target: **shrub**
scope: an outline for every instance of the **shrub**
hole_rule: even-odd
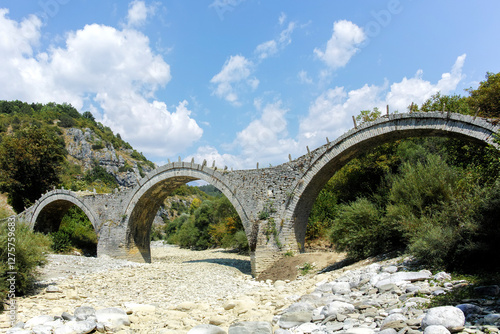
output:
[[[37,277],[37,266],[42,265],[46,262],[46,253],[49,249],[50,239],[46,236],[42,234],[33,232],[26,226],[17,224],[15,232],[15,266],[14,271],[9,267],[7,261],[9,250],[9,236],[7,232],[0,235],[0,256],[2,260],[0,264],[0,309],[3,309],[3,301],[6,299],[9,288],[7,278],[9,277],[8,272],[12,271],[16,272],[16,296],[23,295],[30,291]],[[8,231],[7,220],[0,221],[0,229],[3,231]]]
[[[366,198],[361,198],[347,205],[345,204],[340,206],[338,216],[333,225],[330,236],[331,240],[335,245],[338,250],[347,252],[349,257],[356,259],[361,259],[397,249],[402,246],[402,236],[397,224],[392,220],[384,219],[381,211],[376,205]]]
[[[63,218],[60,225],[59,230],[50,234],[52,241],[52,248],[55,252],[62,253],[70,251],[72,249],[78,249],[88,256],[95,256],[97,253],[97,236],[90,221],[83,211],[76,206],[73,206]]]
[[[196,227],[193,220],[189,220],[182,225],[178,231],[176,235],[176,243],[182,248],[194,248],[197,244],[198,237],[200,232]]]
[[[51,247],[54,252],[59,253],[63,253],[68,252],[71,248],[72,244],[71,246],[70,236],[64,231],[59,230],[50,234],[51,242]]]

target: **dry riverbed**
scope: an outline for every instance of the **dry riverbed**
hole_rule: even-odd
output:
[[[97,309],[111,307],[129,308],[133,304],[147,304],[153,306],[131,314],[132,328],[135,332],[153,333],[185,332],[196,325],[206,323],[216,324],[227,329],[232,322],[238,320],[271,320],[275,314],[295,301],[298,297],[314,287],[318,280],[317,276],[288,281],[258,281],[251,277],[249,257],[228,252],[220,249],[200,251],[191,251],[168,245],[162,245],[157,243],[152,246],[152,264],[141,264],[105,257],[93,258],[65,255],[49,255],[49,262],[42,270],[43,276],[38,293],[31,296],[18,298],[18,321],[26,321],[32,317],[44,314],[59,315],[63,312],[73,313],[76,308],[83,305],[91,306]],[[329,261],[334,262],[338,258],[331,253],[322,255],[318,254],[302,254],[292,260],[294,269],[296,261],[313,264],[312,260],[317,259],[316,268],[325,267]],[[47,287],[60,292],[47,292]]]

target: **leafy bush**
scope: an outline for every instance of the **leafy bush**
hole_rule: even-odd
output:
[[[332,227],[330,237],[337,250],[346,251],[349,257],[355,259],[360,259],[379,254],[400,248],[402,244],[402,236],[397,226],[392,220],[383,219],[383,212],[376,205],[366,198],[361,198],[349,204],[344,204],[339,207],[339,213]]]
[[[62,253],[75,249],[82,251],[86,256],[95,256],[97,252],[97,236],[90,221],[83,211],[76,206],[73,206],[63,218],[59,230],[50,234],[52,241],[52,248],[55,252]]]
[[[0,234],[0,256],[2,260],[0,263],[0,309],[3,308],[3,302],[6,298],[9,290],[9,283],[7,280],[10,276],[8,272],[16,272],[16,296],[23,295],[29,292],[37,278],[37,266],[42,265],[46,262],[46,253],[49,250],[50,240],[47,236],[39,233],[34,233],[26,226],[18,224],[15,229],[15,266],[13,270],[9,267],[7,262],[9,250],[9,238],[11,238],[8,233],[8,221],[4,220],[0,222],[0,229],[7,232]]]

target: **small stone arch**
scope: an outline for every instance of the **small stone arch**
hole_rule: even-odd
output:
[[[36,232],[43,232],[45,233],[57,231],[64,216],[72,206],[77,206],[84,212],[89,219],[97,234],[97,217],[91,208],[90,208],[74,193],[70,191],[56,190],[43,195],[37,202],[34,208],[32,216],[28,225]]]
[[[421,113],[395,114],[378,119],[373,122],[365,123],[351,130],[334,141],[316,150],[323,153],[317,155],[294,188],[294,196],[287,210],[286,219],[292,222],[297,243],[303,247],[309,215],[315,200],[321,190],[328,180],[350,160],[374,147],[378,146],[384,143],[411,137],[450,137],[466,139],[473,142],[493,145],[498,148],[498,144],[494,142],[495,133],[500,132],[500,127],[484,119],[458,114],[434,112],[436,113]]]
[[[139,185],[134,191],[130,201],[125,211],[126,226],[125,247],[127,250],[127,259],[139,262],[151,262],[150,247],[150,233],[152,224],[155,216],[164,200],[173,190],[182,185],[195,180],[202,180],[211,184],[220,190],[228,199],[236,210],[240,217],[250,243],[250,221],[244,209],[239,200],[235,195],[235,189],[231,189],[230,185],[223,175],[214,169],[205,166],[192,163],[177,162],[168,164],[152,172],[140,181]]]

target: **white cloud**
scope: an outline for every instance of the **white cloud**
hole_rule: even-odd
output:
[[[226,100],[236,106],[240,105],[238,93],[248,87],[253,90],[255,90],[260,82],[254,77],[250,77],[253,71],[254,64],[243,56],[239,55],[235,56],[231,56],[225,63],[221,71],[212,78],[210,82],[216,85],[216,89],[212,92],[217,96]]]
[[[260,44],[256,47],[255,52],[258,56],[259,59],[264,59],[277,54],[281,50],[291,43],[291,36],[296,26],[295,22],[290,22],[286,29],[282,30],[279,36],[276,40],[270,40]],[[282,18],[280,16],[280,24]]]
[[[269,41],[262,43],[257,46],[255,51],[260,59],[264,59],[274,55],[278,53],[278,46],[276,41],[274,40],[269,40]]]
[[[153,15],[156,9],[154,5],[150,6],[146,6],[144,1],[135,0],[129,3],[129,8],[127,18],[127,25],[130,27],[137,27],[142,26],[146,22],[148,15]]]
[[[270,163],[274,165],[286,162],[288,153],[294,158],[304,154],[306,146],[314,149],[325,144],[327,138],[334,140],[353,127],[352,116],[358,115],[361,110],[372,110],[375,106],[384,111],[388,103],[393,111],[406,112],[406,107],[412,102],[422,104],[428,98],[439,91],[444,94],[451,94],[463,78],[462,69],[465,59],[465,55],[458,57],[450,73],[444,73],[438,83],[432,83],[423,79],[422,70],[418,71],[416,76],[410,79],[404,78],[399,82],[390,84],[387,80],[380,86],[366,84],[359,88],[347,91],[343,86],[328,89],[311,102],[308,113],[299,123],[299,130],[297,136],[291,136],[288,131],[287,113],[288,109],[283,106],[280,100],[270,103],[264,104],[262,100],[255,100],[254,105],[260,116],[251,122],[242,131],[238,132],[235,139],[227,148],[235,154],[222,154],[214,147],[208,146],[200,147],[194,156],[197,161],[207,160],[210,165],[214,159],[218,167],[228,166],[236,169],[249,168],[255,168],[256,162],[260,162],[260,167],[266,167]],[[303,78],[307,78],[307,73],[302,73]]]
[[[298,150],[297,142],[289,137],[286,116],[288,109],[284,108],[280,100],[270,103],[263,104],[263,100],[254,100],[254,108],[259,112],[260,117],[250,122],[246,128],[237,133],[235,140],[228,147],[239,152],[236,154],[220,154],[216,148],[209,146],[200,147],[194,156],[196,161],[203,161],[205,158],[210,165],[214,159],[218,167],[227,166],[237,169],[246,168],[255,168],[258,161],[261,167],[266,167],[270,164],[278,164],[284,162],[288,153],[295,155]]]
[[[308,84],[312,84],[313,82],[313,81],[308,75],[307,71],[303,70],[301,70],[298,74],[299,81],[302,83]]]
[[[456,88],[458,84],[464,77],[462,70],[466,57],[465,53],[457,58],[452,68],[451,73],[444,73],[439,81],[435,84],[432,83],[423,79],[423,71],[419,69],[413,78],[408,79],[404,77],[401,82],[391,84],[390,92],[387,95],[386,99],[387,103],[395,110],[399,110],[401,112],[405,112],[408,106],[413,102],[419,104],[421,104],[433,95],[439,92],[445,95],[453,92]]]
[[[279,20],[279,24],[282,25],[283,25],[286,20],[287,16],[286,14],[282,12],[280,15]]]
[[[358,46],[367,38],[362,28],[351,22],[346,20],[342,20],[334,22],[332,36],[328,42],[324,51],[317,48],[314,49],[314,52],[318,58],[325,62],[328,67],[333,70],[345,66],[359,49]]]
[[[358,115],[361,110],[372,110],[375,106],[385,111],[385,106],[389,104],[391,111],[407,112],[407,107],[413,102],[419,104],[423,103],[434,94],[440,92],[445,95],[452,93],[463,78],[462,69],[466,55],[458,57],[450,73],[444,73],[439,81],[434,84],[423,79],[423,70],[418,70],[416,76],[410,79],[404,78],[399,82],[395,82],[390,85],[387,81],[381,86],[365,84],[363,87],[346,92],[343,86],[328,90],[322,94],[310,105],[308,115],[300,121],[298,141],[303,145],[308,145],[312,147],[317,147],[325,143],[327,137],[334,139],[353,127],[352,116]]]
[[[130,29],[118,30],[109,26],[93,24],[76,31],[68,33],[63,47],[54,47],[34,55],[33,47],[39,43],[41,32],[41,21],[33,15],[19,23],[7,17],[8,10],[0,10],[0,31],[7,32],[0,41],[0,81],[10,83],[2,88],[0,99],[18,99],[30,102],[68,102],[80,110],[84,108],[92,110],[96,118],[120,133],[122,137],[147,155],[163,156],[179,153],[201,137],[202,130],[191,116],[185,101],[179,103],[174,112],[168,112],[165,102],[157,101],[154,96],[157,90],[167,84],[171,80],[170,67],[162,58],[151,50],[148,38],[140,32]]]
[[[307,117],[301,120],[299,128],[299,141],[305,145],[312,147],[317,147],[326,143],[326,136],[330,139],[335,139],[353,126],[351,116],[359,114],[360,110],[371,109],[374,107],[379,107],[381,103],[380,97],[380,93],[383,92],[384,87],[365,85],[359,89],[353,90],[346,92],[343,86],[328,90],[322,94],[310,105]]]

